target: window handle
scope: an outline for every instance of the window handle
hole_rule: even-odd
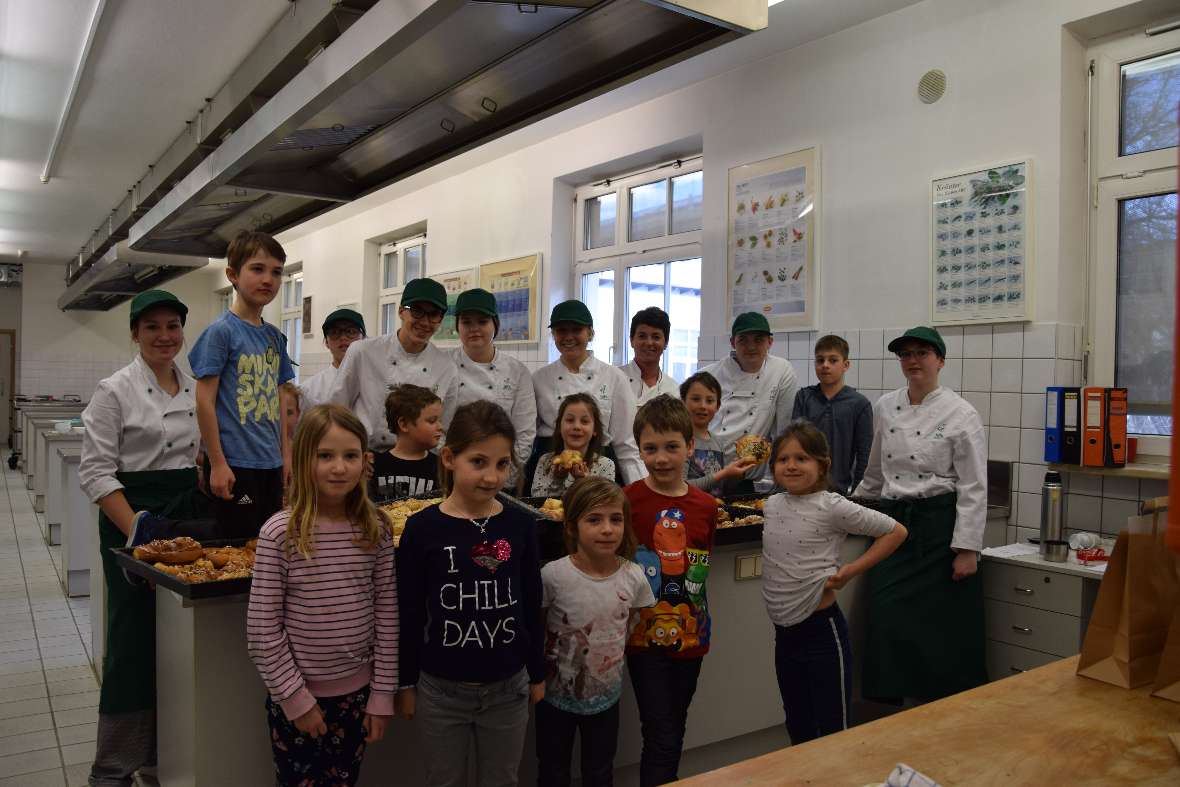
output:
[[[1014,586],[1014,592],[1023,594],[1028,595],[1032,595],[1034,591],[1030,588],[1023,587],[1019,586]]]
[[[1029,627],[1014,625],[1012,625],[1012,629],[1017,632],[1025,634],[1031,634],[1033,630]]]

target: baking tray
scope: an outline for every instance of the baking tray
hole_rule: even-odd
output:
[[[187,583],[172,575],[134,557],[132,548],[111,548],[117,563],[128,572],[174,592],[183,598],[189,600],[199,600],[249,594],[251,585],[251,578],[247,577],[198,583]],[[222,547],[242,547],[250,539],[232,539],[230,540],[213,540],[200,542],[202,546],[207,548]]]
[[[542,560],[556,560],[567,555],[562,529],[562,523],[552,519],[538,509],[547,497],[526,497],[518,498],[501,492],[498,496],[502,503],[524,513],[534,519],[536,523],[540,555]]]

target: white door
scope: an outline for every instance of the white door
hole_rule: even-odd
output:
[[[12,333],[0,333],[0,444],[6,445],[10,437],[11,429],[11,404],[14,382],[12,378],[14,345],[14,337]]]

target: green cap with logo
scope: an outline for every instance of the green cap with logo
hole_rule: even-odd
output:
[[[465,312],[476,312],[498,319],[497,303],[493,294],[482,288],[475,288],[461,293],[456,300],[454,311],[457,316]]]
[[[589,309],[583,302],[576,300],[567,300],[556,305],[551,312],[550,327],[563,322],[568,322],[593,327],[593,318]]]
[[[354,310],[346,308],[340,308],[329,314],[322,324],[322,331],[326,335],[330,326],[335,323],[339,322],[343,322],[351,324],[358,328],[364,336],[367,334],[362,315]]]
[[[446,290],[442,284],[432,279],[426,278],[417,278],[407,283],[400,300],[400,306],[406,307],[416,303],[428,303],[435,306],[444,312],[448,309]]]
[[[170,292],[159,289],[152,289],[139,294],[132,299],[130,307],[130,326],[134,327],[139,317],[144,313],[154,308],[161,307],[169,308],[178,314],[183,326],[186,320],[188,309],[186,305]]]
[[[896,338],[890,342],[887,348],[889,352],[895,353],[899,352],[906,342],[910,340],[918,341],[929,345],[934,349],[940,358],[946,358],[946,347],[943,339],[936,329],[926,326],[918,326],[908,330],[901,336]]]
[[[732,324],[731,333],[731,337],[736,337],[739,335],[749,333],[759,333],[772,334],[768,321],[764,315],[756,312],[745,312],[737,316]]]

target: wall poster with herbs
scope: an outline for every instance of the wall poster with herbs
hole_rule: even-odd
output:
[[[728,289],[730,319],[743,312],[756,311],[765,315],[773,331],[812,326],[817,322],[815,291],[816,230],[819,199],[819,181],[817,148],[804,150],[732,168],[729,172]]]
[[[937,324],[962,324],[1025,320],[1030,318],[1032,250],[1031,237],[1031,161],[1025,160],[968,173],[937,179],[932,182],[932,323]]]

